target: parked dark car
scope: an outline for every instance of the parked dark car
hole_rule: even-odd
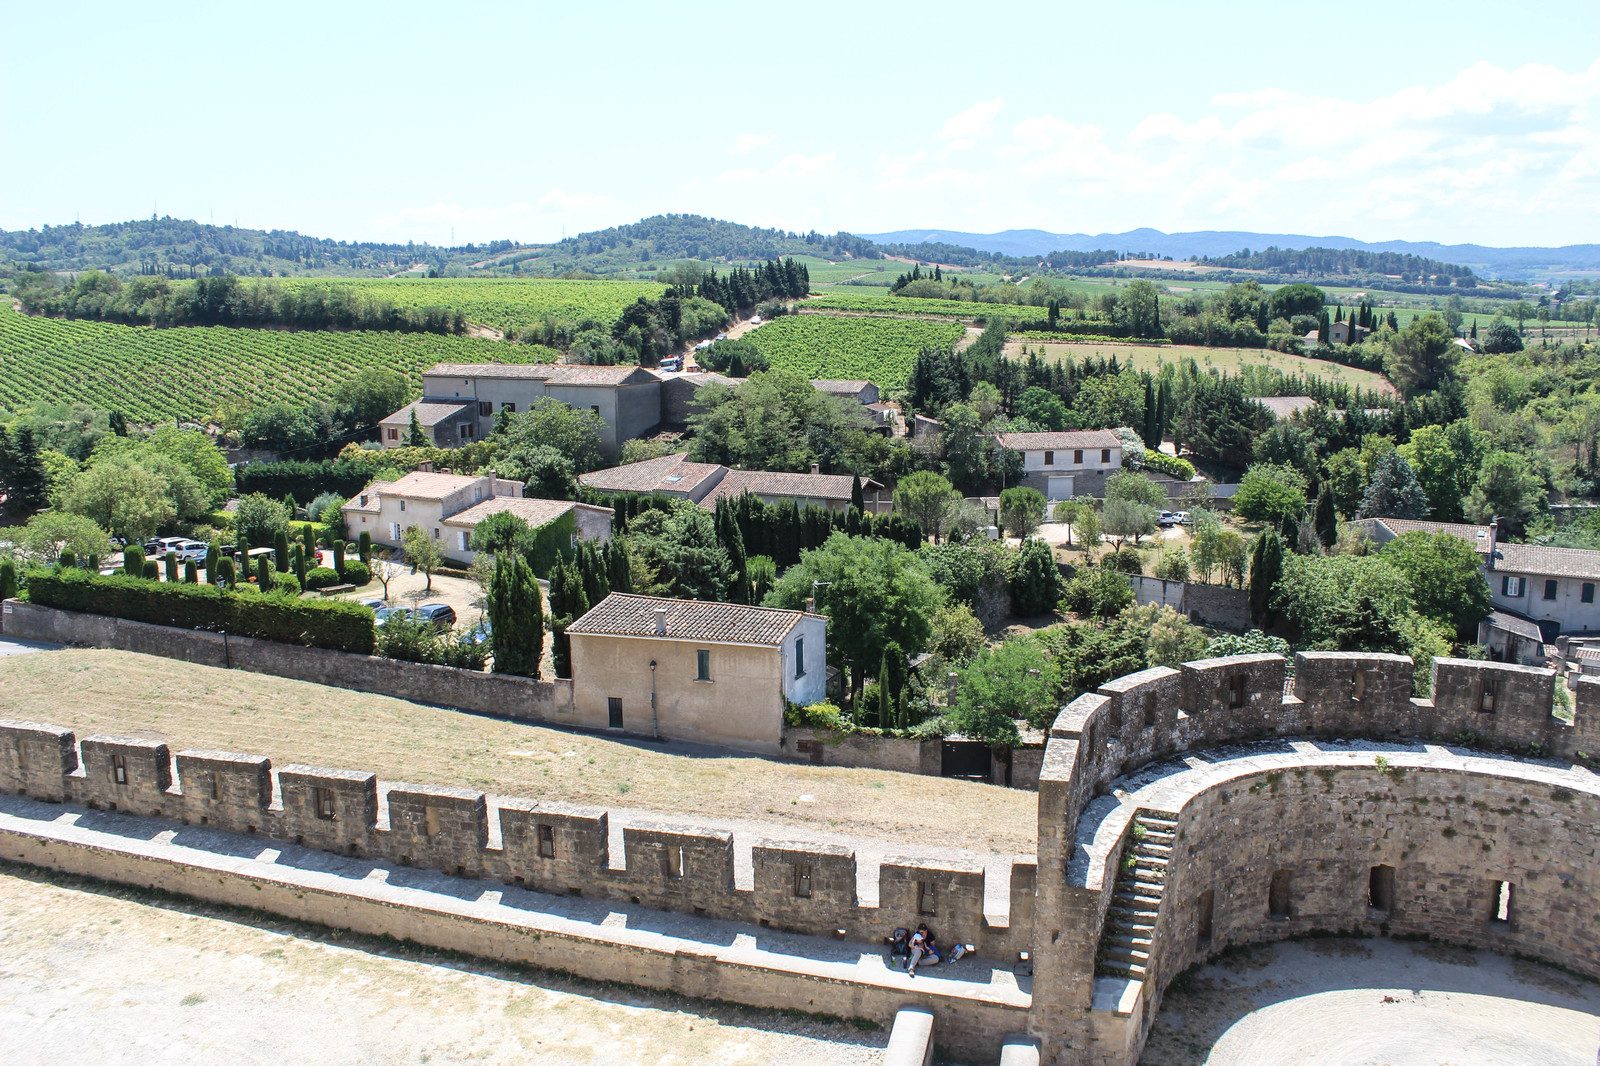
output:
[[[438,630],[447,631],[453,628],[457,620],[456,612],[450,605],[441,603],[424,604],[416,608],[413,617],[420,623],[430,623]]]

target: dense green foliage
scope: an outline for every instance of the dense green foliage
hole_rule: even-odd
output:
[[[375,648],[372,611],[345,600],[303,600],[283,595],[267,595],[256,592],[232,592],[212,585],[168,584],[123,576],[100,577],[78,569],[35,573],[29,577],[30,601],[46,606],[149,623],[366,654]]]
[[[535,576],[525,560],[518,554],[508,553],[497,557],[492,581],[487,596],[487,617],[491,627],[491,645],[493,649],[493,668],[495,672],[538,678],[545,638],[542,594]]]
[[[773,368],[797,370],[809,378],[866,379],[886,388],[904,386],[919,351],[950,346],[963,334],[961,325],[914,320],[817,315],[806,314],[780,318],[747,335]]]

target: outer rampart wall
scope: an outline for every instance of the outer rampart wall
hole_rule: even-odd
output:
[[[959,863],[889,858],[879,869],[879,905],[866,907],[857,897],[854,852],[837,847],[762,841],[754,847],[756,879],[752,890],[735,887],[733,836],[723,830],[636,823],[625,826],[622,862],[614,867],[606,812],[558,803],[509,799],[491,806],[481,791],[444,787],[379,783],[372,773],[294,765],[273,770],[266,757],[202,751],[171,752],[158,740],[93,735],[74,745],[72,732],[48,725],[0,720],[0,791],[253,834],[343,854],[378,859],[463,877],[490,878],[544,892],[597,897],[820,936],[875,940],[893,928],[928,921],[950,942],[970,942],[987,955],[1013,957],[1030,947],[1034,866],[1018,864],[1007,887],[1008,915],[985,915],[983,868]],[[388,805],[387,823],[380,823],[380,790]]]

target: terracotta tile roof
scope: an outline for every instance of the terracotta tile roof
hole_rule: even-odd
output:
[[[1108,430],[1083,431],[1007,433],[998,434],[997,440],[1002,447],[1017,451],[1122,448],[1122,442],[1115,434]]]
[[[856,396],[866,389],[872,386],[872,382],[865,380],[827,379],[814,379],[812,383],[817,390],[836,395]]]
[[[729,470],[719,483],[701,501],[702,507],[713,507],[717,499],[738,496],[747,492],[762,496],[778,496],[847,501],[852,497],[853,477],[848,475]],[[863,481],[863,488],[882,487],[880,483],[868,479]]]
[[[1375,519],[1398,537],[1413,532],[1423,532],[1431,534],[1447,533],[1472,543],[1480,554],[1488,554],[1490,530],[1487,525],[1401,519],[1384,517]]]
[[[1544,577],[1567,577],[1600,580],[1600,551],[1508,543],[1498,542],[1492,568],[1497,571]]]
[[[647,369],[632,365],[600,366],[561,364],[457,364],[441,363],[424,370],[424,377],[443,377],[536,380],[543,380],[551,384],[612,386],[660,381],[659,376]]]
[[[384,495],[412,499],[440,500],[465,488],[469,488],[480,479],[472,476],[416,471],[412,471],[400,479],[384,486]]]
[[[602,491],[647,493],[658,492],[691,495],[709,480],[714,484],[728,472],[720,465],[688,462],[686,452],[671,455],[579,475],[579,483]]]
[[[460,419],[476,420],[476,402],[444,401],[435,402],[423,400],[406,405],[383,420],[385,423],[409,425],[412,410],[416,411],[418,423],[422,426],[431,427],[449,421]]]
[[[802,611],[655,597],[613,592],[566,630],[569,635],[601,635],[657,638],[655,609],[665,608],[667,638],[712,643],[729,643],[777,647],[806,614]]]
[[[472,528],[495,513],[508,512],[522,519],[533,529],[549,523],[578,508],[613,514],[613,509],[561,500],[549,500],[533,498],[496,496],[479,502],[444,519],[442,524]]]

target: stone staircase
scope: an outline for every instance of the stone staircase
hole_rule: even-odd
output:
[[[1177,813],[1140,809],[1135,816],[1130,838],[1131,850],[1124,855],[1123,863],[1132,858],[1132,863],[1119,869],[1112,900],[1097,955],[1097,973],[1143,980],[1146,974],[1158,914],[1164,891],[1168,860],[1176,837]]]

